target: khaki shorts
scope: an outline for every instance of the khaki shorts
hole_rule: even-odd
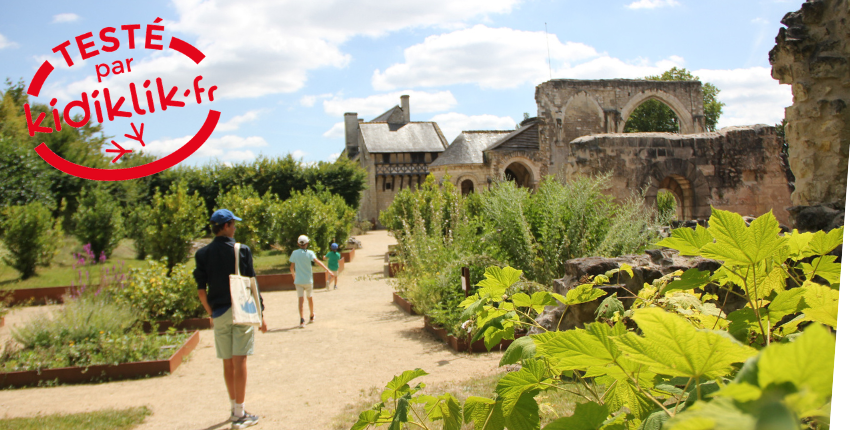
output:
[[[230,359],[234,356],[245,356],[253,354],[254,336],[254,326],[248,325],[233,325],[232,309],[228,309],[225,313],[220,316],[213,319],[216,351],[217,358],[222,359]]]
[[[312,298],[313,289],[313,285],[312,283],[310,284],[295,284],[297,295],[300,298],[305,296],[305,291],[306,293],[306,297],[310,298],[311,296]]]

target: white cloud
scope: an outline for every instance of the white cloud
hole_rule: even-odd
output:
[[[461,131],[478,130],[513,130],[517,124],[515,120],[510,117],[498,117],[490,114],[468,116],[460,113],[451,112],[449,113],[435,115],[431,120],[437,123],[447,140],[451,142],[459,135]]]
[[[535,84],[548,79],[549,73],[546,33],[517,30],[506,28],[491,28],[480,24],[470,28],[444,34],[427,37],[423,42],[405,49],[405,62],[393,65],[382,71],[377,70],[373,73],[372,84],[376,90],[390,90],[407,86],[440,86],[464,83],[474,83],[483,88],[510,88],[529,83]],[[559,41],[556,35],[549,34],[549,48],[554,68],[568,66],[574,62],[600,56],[594,48],[580,43]]]
[[[585,79],[615,79],[619,78],[636,79],[649,75],[657,75],[673,67],[684,67],[686,61],[677,55],[652,63],[645,59],[639,59],[632,61],[625,61],[605,55],[574,66],[556,70],[554,74],[554,78]]]
[[[200,74],[208,86],[213,84],[219,87],[217,95],[222,98],[253,98],[266,95],[295,92],[304,86],[310,71],[323,68],[345,68],[352,57],[340,50],[340,45],[353,37],[362,35],[376,37],[407,28],[461,25],[469,19],[509,12],[519,0],[476,0],[459,2],[452,0],[435,0],[428,2],[401,2],[329,0],[318,2],[282,2],[274,0],[258,0],[247,7],[237,2],[203,2],[199,0],[173,0],[178,20],[164,22],[166,32],[179,32],[180,37],[200,49],[207,56],[199,66],[180,54],[167,50],[144,59],[138,59],[133,69],[133,76],[123,74],[110,79],[110,86],[126,87],[132,78],[160,76],[167,85],[190,86],[192,78]],[[82,80],[54,89],[60,98],[101,87],[93,76]]]
[[[10,48],[14,48],[18,46],[18,44],[14,42],[10,41],[4,36],[0,33],[0,49]]]
[[[333,94],[327,93],[326,94],[316,95],[306,95],[302,97],[299,101],[300,104],[305,107],[313,107],[318,99],[327,99],[333,96]]]
[[[184,162],[191,163],[211,158],[215,158],[222,162],[239,162],[254,159],[255,155],[252,151],[245,148],[259,148],[269,146],[264,138],[258,136],[244,137],[233,135],[227,135],[221,137],[208,139],[197,151]],[[170,154],[187,143],[193,136],[186,136],[179,138],[169,138],[152,141],[147,143],[143,150],[144,152],[162,156]],[[122,147],[129,149],[139,150],[137,142],[132,141],[119,142]]]
[[[627,8],[632,9],[653,9],[663,7],[671,7],[679,5],[678,1],[674,0],[639,0],[631,3],[626,6]]]
[[[53,16],[52,23],[61,23],[74,22],[80,19],[79,15],[72,13],[61,13]]]
[[[328,138],[341,138],[345,136],[345,129],[344,122],[338,122],[333,125],[330,129],[323,133],[323,137]]]
[[[333,153],[328,156],[327,161],[332,162],[336,161],[339,157],[342,154],[338,152],[334,153]]]
[[[296,150],[291,152],[292,157],[297,160],[297,159],[301,159],[307,155],[309,155],[305,152],[300,150]]]
[[[745,69],[721,70],[712,70],[706,69],[692,71],[694,75],[699,76],[703,82],[710,82],[721,90],[718,96],[719,100],[726,103],[719,121],[718,128],[729,126],[748,125],[761,123],[771,125],[778,123],[784,118],[784,108],[792,104],[791,86],[787,85],[781,85],[770,76],[770,68],[762,67],[753,67]]]
[[[236,116],[232,118],[226,122],[220,124],[216,127],[216,131],[233,131],[238,129],[242,123],[255,121],[259,116],[262,111],[260,110],[253,110],[249,111],[242,115]]]
[[[397,91],[397,92],[373,95],[363,98],[343,98],[336,96],[323,102],[324,111],[331,116],[340,117],[347,112],[355,112],[364,117],[367,121],[373,119],[369,117],[378,115],[399,104],[401,95],[410,95],[410,107],[412,114],[438,112],[450,109],[458,103],[450,91],[431,92],[415,91]]]

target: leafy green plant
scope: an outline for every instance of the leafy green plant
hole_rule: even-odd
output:
[[[126,236],[134,241],[134,246],[136,250],[136,259],[141,260],[145,259],[147,253],[145,229],[150,221],[150,207],[144,204],[139,204],[127,210],[126,219]]]
[[[666,224],[664,221],[672,220],[676,218],[677,203],[674,194],[667,190],[660,190],[656,196],[656,209],[658,213],[658,218],[661,222]]]
[[[47,267],[55,256],[63,234],[60,221],[56,221],[52,218],[50,209],[42,203],[37,201],[21,206],[11,206],[2,210],[2,219],[0,219],[0,233],[3,243],[9,255],[3,255],[3,261],[22,274],[22,279],[28,279],[35,274],[37,266]]]
[[[114,291],[116,302],[134,310],[143,321],[154,321],[167,320],[177,323],[189,318],[203,317],[206,313],[197,297],[197,285],[190,270],[183,264],[176,265],[169,272],[165,259],[159,261],[147,260],[147,267],[131,269],[126,282]]]
[[[167,194],[163,195],[159,191],[155,194],[149,211],[147,211],[148,219],[144,220],[144,242],[145,250],[151,254],[154,259],[167,258],[167,265],[169,269],[180,263],[187,261],[192,244],[192,240],[200,236],[201,231],[207,223],[208,215],[205,209],[203,201],[197,193],[189,195],[186,183],[179,183]]]
[[[472,424],[474,429],[540,429],[540,408],[535,396],[547,390],[567,390],[585,399],[570,416],[551,421],[543,430],[576,429],[636,429],[647,430],[817,428],[828,427],[834,358],[839,265],[828,253],[841,243],[843,229],[811,234],[793,233],[782,235],[773,214],[763,215],[747,226],[739,215],[714,209],[707,228],[679,229],[661,243],[688,255],[720,259],[724,264],[713,274],[697,270],[677,271],[643,287],[630,309],[622,313],[615,300],[605,300],[598,314],[601,321],[568,331],[549,331],[530,318],[550,303],[571,306],[594,301],[606,294],[597,286],[618,284],[618,277],[635,275],[627,264],[577,286],[564,295],[546,292],[508,294],[510,288],[521,279],[521,272],[512,268],[489,268],[477,291],[460,305],[469,319],[475,338],[483,338],[488,347],[513,337],[517,327],[533,326],[541,332],[515,340],[503,355],[500,365],[521,364],[520,370],[506,374],[497,384],[493,398],[467,398],[463,405],[441,408],[443,422]],[[433,419],[412,414],[409,405],[425,401],[409,383],[424,371],[407,371],[389,384],[386,399],[397,399],[391,406],[384,401],[362,415],[353,428],[361,429],[386,424],[398,429],[408,422],[425,429]],[[726,315],[717,295],[709,292],[718,289],[746,300],[747,306]]]
[[[324,255],[330,248],[331,242],[343,243],[347,238],[356,215],[355,211],[346,205],[342,198],[324,189],[318,190],[308,189],[303,192],[294,192],[291,198],[282,203],[279,227],[280,236],[278,242],[287,252],[297,248],[296,240],[299,235],[307,235],[311,241],[310,248],[316,251],[317,255]]]
[[[279,215],[280,200],[272,194],[268,193],[262,199],[251,186],[235,186],[225,193],[220,194],[216,202],[216,208],[227,208],[243,220],[239,222],[234,238],[238,242],[246,244],[252,249],[269,249],[274,240],[277,228],[276,215]]]
[[[120,204],[104,189],[96,186],[83,190],[79,198],[77,211],[72,218],[74,226],[74,235],[83,243],[91,245],[92,252],[97,256],[103,255],[107,258],[111,257],[112,252],[124,236],[124,221]]]

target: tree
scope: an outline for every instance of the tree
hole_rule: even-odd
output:
[[[649,100],[635,109],[627,121],[625,127],[624,132],[679,132],[678,116],[665,104],[656,100]],[[707,131],[715,131],[719,118],[722,113],[722,108],[725,104],[716,99],[720,90],[709,82],[702,84],[704,112]],[[694,76],[687,69],[674,67],[660,75],[645,76],[645,80],[666,81],[676,81],[699,80],[699,76]]]
[[[95,186],[83,190],[79,198],[78,209],[72,218],[74,226],[74,235],[84,244],[90,244],[93,252],[96,257],[104,255],[107,259],[124,236],[124,221],[122,215],[122,209],[118,201],[110,195],[104,186]]]
[[[157,260],[167,256],[167,264],[169,271],[177,264],[187,261],[193,240],[201,235],[201,231],[207,223],[208,215],[203,200],[197,193],[189,194],[187,184],[182,181],[174,185],[167,195],[162,195],[158,190],[154,196],[152,204],[144,231],[144,248]]]
[[[58,249],[63,235],[60,222],[53,219],[49,207],[38,201],[26,205],[6,207],[0,214],[0,233],[5,247],[8,251],[8,256],[3,256],[3,261],[22,274],[22,279],[27,279],[35,274],[37,266],[49,266]]]

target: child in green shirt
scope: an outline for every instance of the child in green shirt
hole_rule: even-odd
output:
[[[339,266],[339,262],[341,258],[341,255],[338,251],[339,247],[337,243],[331,243],[331,250],[326,254],[324,259],[328,262],[328,268],[333,272],[334,276],[334,289],[337,289],[337,283]]]

